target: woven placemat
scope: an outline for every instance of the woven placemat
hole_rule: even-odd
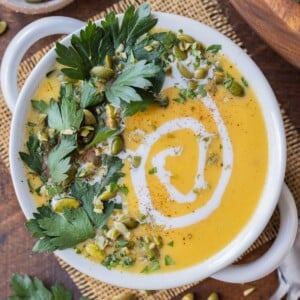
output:
[[[200,21],[210,26],[215,28],[230,38],[237,44],[241,46],[243,45],[219,7],[217,0],[187,0],[183,1],[175,0],[171,1],[163,0],[148,0],[154,10],[178,14]],[[294,196],[298,207],[298,211],[300,211],[300,187],[299,183],[300,173],[300,136],[299,134],[283,110],[282,112],[287,139],[287,167],[285,180]],[[125,292],[125,289],[118,288],[93,279],[77,271],[59,259],[60,264],[67,272],[81,291],[83,295],[93,299],[109,300],[115,295]],[[9,134],[11,119],[11,114],[4,101],[2,94],[0,92],[0,130],[1,134],[0,149],[0,157],[9,168],[8,154]],[[43,56],[53,45],[53,43],[38,52],[20,65],[18,81],[19,87],[23,86],[24,82],[33,68]],[[279,226],[279,215],[277,210],[265,230],[253,245],[249,248],[247,252],[252,251],[275,237]],[[164,300],[171,299],[193,285],[188,285],[178,288],[158,291],[148,297],[141,292],[133,291],[139,299],[159,299]],[[91,19],[96,20],[103,17],[108,11],[114,10],[118,13],[123,13],[130,4],[138,5],[142,3],[142,0],[121,0],[120,2],[95,16]]]

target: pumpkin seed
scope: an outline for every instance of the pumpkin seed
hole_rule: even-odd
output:
[[[69,197],[65,197],[60,199],[53,205],[54,212],[62,212],[64,208],[77,208],[80,206],[80,202],[77,199]]]
[[[187,52],[180,50],[178,46],[176,44],[173,49],[174,56],[178,59],[181,60],[185,60],[187,57]]]
[[[191,73],[184,65],[179,62],[177,62],[177,67],[182,76],[186,78],[190,79],[194,78],[193,77],[192,71]]]
[[[111,56],[110,55],[106,55],[105,58],[105,66],[111,69],[113,68],[113,61]]]
[[[138,168],[139,167],[141,163],[141,158],[142,160],[141,156],[133,156],[131,163],[134,168]]]
[[[95,115],[94,117],[93,113],[86,109],[83,110],[84,114],[84,123],[87,125],[92,125],[96,124],[97,121],[96,120]]]
[[[194,90],[198,87],[198,82],[193,80],[191,80],[190,82],[189,80],[188,87],[189,89]]]
[[[100,249],[96,244],[92,243],[88,243],[85,247],[85,249],[88,255],[97,260],[98,260],[102,261],[104,259],[105,255],[103,251],[101,250]]]
[[[219,300],[218,294],[214,292],[215,293],[211,293],[207,299],[208,300]]]
[[[110,199],[116,195],[117,193],[117,191],[112,189],[112,187],[113,186],[109,185],[105,187],[105,191],[100,194],[98,198],[102,201],[105,201]]]
[[[243,97],[245,95],[245,91],[244,89],[238,82],[234,81],[233,81],[231,85],[228,89],[232,95],[239,97]]]
[[[126,225],[127,228],[132,229],[136,228],[138,225],[139,224],[137,220],[131,217],[130,217],[123,219],[122,222],[125,226]]]
[[[111,153],[112,155],[116,155],[121,152],[124,148],[124,142],[122,137],[120,136],[116,136],[113,140],[111,146]]]
[[[108,67],[104,66],[96,66],[92,68],[91,73],[93,75],[99,78],[100,79],[104,80],[108,80],[114,77],[115,75],[115,71],[112,69]]]
[[[223,84],[223,83],[225,79],[225,77],[224,72],[219,71],[215,71],[214,74],[214,80],[216,83],[217,84]]]
[[[177,36],[178,40],[183,41],[189,43],[194,43],[195,41],[195,39],[189,35],[181,33],[178,33]]]
[[[193,293],[188,293],[182,297],[181,300],[193,300],[194,298],[194,297]]]
[[[0,35],[4,33],[6,31],[7,27],[7,22],[5,21],[0,21]]]
[[[249,295],[254,292],[256,288],[254,287],[250,287],[252,288],[249,288],[243,291],[243,296],[247,297]]]
[[[208,72],[208,69],[206,68],[199,68],[195,71],[194,76],[197,79],[203,79],[207,76]]]

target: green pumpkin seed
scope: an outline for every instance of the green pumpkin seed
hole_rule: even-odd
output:
[[[110,55],[106,55],[105,58],[105,66],[111,69],[113,68],[113,61],[111,56]]]
[[[194,298],[194,297],[193,293],[188,293],[182,297],[181,300],[193,300]]]
[[[109,186],[106,186],[104,192],[101,193],[98,198],[102,201],[105,201],[110,199],[114,197],[117,193],[117,191],[113,189],[111,185],[107,185]]]
[[[250,287],[252,288],[249,288],[243,291],[243,296],[247,297],[249,295],[253,293],[256,289],[255,287]]]
[[[203,79],[207,76],[208,72],[208,69],[206,68],[199,68],[195,71],[194,76],[197,79]]]
[[[0,21],[0,35],[4,33],[6,31],[7,27],[7,22],[5,21]]]
[[[190,79],[194,78],[193,77],[192,71],[191,73],[184,65],[179,62],[177,62],[177,67],[182,76],[186,78]]]
[[[126,219],[122,220],[122,222],[127,228],[132,229],[136,228],[139,224],[137,220],[131,217],[127,217],[129,218],[124,218]]]
[[[96,124],[97,121],[96,120],[95,115],[94,117],[93,113],[86,109],[83,110],[84,114],[84,123],[87,125],[92,125]]]
[[[215,293],[211,293],[207,299],[208,300],[219,300],[218,294],[214,292]]]
[[[142,160],[141,156],[133,156],[132,161],[131,163],[134,168],[138,168],[139,167],[141,163],[141,158]]]
[[[214,78],[213,78],[216,84],[223,84],[223,83],[225,79],[225,74],[223,72],[219,71],[215,71],[214,74]]]
[[[100,79],[104,80],[108,80],[114,77],[115,75],[115,71],[112,69],[108,67],[104,66],[96,66],[92,68],[91,73],[93,75],[99,78]]]
[[[178,46],[176,44],[173,49],[174,56],[178,59],[181,60],[185,60],[187,57],[187,52],[180,50]]]
[[[120,136],[116,136],[113,140],[111,146],[111,153],[112,155],[116,155],[121,152],[124,148],[124,142],[122,137]]]
[[[245,91],[244,89],[238,82],[234,81],[233,81],[231,85],[228,89],[232,95],[239,97],[243,97],[245,95]]]
[[[191,44],[195,42],[195,39],[189,35],[181,33],[178,33],[177,36],[178,40],[183,41],[188,43],[192,43]]]
[[[178,45],[179,49],[182,51],[186,51],[190,48],[192,44],[191,43],[183,42],[185,41],[180,41]]]
[[[190,82],[189,80],[188,87],[189,89],[194,90],[198,87],[198,82],[193,80],[191,80]]]

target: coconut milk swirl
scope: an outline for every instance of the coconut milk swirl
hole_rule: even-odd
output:
[[[183,117],[175,119],[165,123],[150,134],[145,134],[143,141],[136,151],[128,151],[132,155],[143,157],[139,168],[132,168],[130,172],[135,192],[139,200],[139,209],[141,213],[146,215],[158,225],[164,226],[165,229],[173,229],[188,226],[198,222],[208,217],[220,204],[225,190],[231,175],[232,169],[227,166],[232,166],[233,160],[233,154],[231,142],[226,127],[212,98],[209,95],[201,99],[195,101],[202,101],[211,113],[217,127],[223,147],[223,164],[220,177],[217,185],[209,201],[203,206],[183,216],[171,217],[164,215],[153,206],[146,179],[145,166],[148,157],[153,144],[163,136],[182,129],[189,129],[193,131],[197,140],[200,155],[197,168],[197,175],[195,179],[194,187],[186,194],[181,193],[171,184],[170,180],[172,175],[169,171],[165,170],[165,161],[168,156],[180,156],[182,149],[181,147],[173,147],[167,148],[155,155],[152,159],[153,166],[157,168],[157,172],[154,174],[166,188],[171,199],[179,203],[186,203],[195,201],[197,196],[193,191],[196,187],[198,189],[205,188],[206,184],[204,176],[204,171],[206,160],[206,154],[213,134],[207,132],[202,124],[197,120],[191,117]]]

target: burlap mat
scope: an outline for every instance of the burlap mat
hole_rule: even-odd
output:
[[[152,6],[153,10],[178,14],[198,20],[210,26],[215,28],[230,38],[242,47],[242,44],[227,19],[219,8],[217,0],[186,0],[182,1],[178,0],[169,1],[165,0],[148,0]],[[286,175],[285,180],[293,194],[296,200],[299,212],[300,210],[300,187],[299,183],[300,173],[300,136],[284,111],[282,111],[287,139],[287,151],[288,155]],[[125,289],[121,289],[101,282],[93,279],[77,271],[59,259],[59,263],[69,274],[84,296],[94,299],[110,299],[115,295],[125,292]],[[9,168],[8,155],[9,133],[11,118],[11,114],[5,104],[2,94],[0,94],[0,128],[1,132],[0,151],[0,157]],[[53,45],[49,45],[25,61],[20,65],[20,69],[18,81],[20,87],[23,85],[25,80],[32,69],[40,59]],[[257,248],[275,237],[279,224],[279,219],[278,212],[277,211],[263,233],[253,245],[247,250],[249,252]],[[139,299],[161,299],[165,300],[170,299],[193,285],[189,285],[180,288],[158,291],[149,297],[136,290],[135,293]],[[118,13],[124,12],[127,7],[131,4],[137,5],[144,1],[140,0],[122,0],[106,11],[114,10]],[[107,13],[102,12],[92,18],[94,20],[101,18]]]

